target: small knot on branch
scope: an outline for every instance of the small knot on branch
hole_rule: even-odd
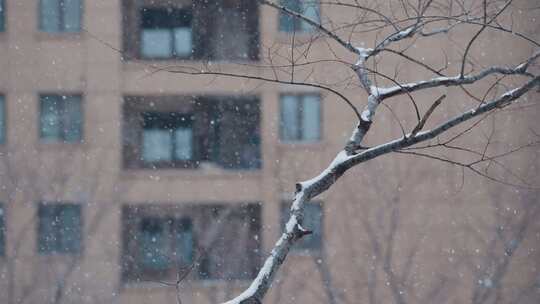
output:
[[[307,235],[313,234],[313,232],[314,231],[308,230],[304,228],[300,225],[298,225],[300,224],[296,225],[294,231],[294,235],[295,239],[300,239]]]
[[[309,235],[313,234],[313,231],[309,230],[301,230],[299,234],[299,238],[301,238],[307,235]]]
[[[358,126],[359,129],[369,129],[372,123],[373,122],[369,120],[365,120],[361,119]]]
[[[302,191],[302,185],[300,183],[296,183],[295,186],[295,192],[296,194]]]

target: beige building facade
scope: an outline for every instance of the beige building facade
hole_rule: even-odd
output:
[[[289,77],[290,71],[267,68],[269,54],[286,66],[293,42],[298,48],[296,56],[309,45],[309,60],[328,57],[353,64],[356,59],[323,38],[311,43],[314,32],[306,25],[281,17],[274,8],[257,6],[254,1],[206,1],[0,0],[3,24],[0,33],[0,94],[1,98],[0,189],[1,216],[0,303],[176,303],[176,287],[165,284],[186,273],[179,292],[183,303],[214,303],[230,299],[246,288],[280,235],[295,183],[318,175],[344,145],[355,123],[355,115],[335,96],[318,88],[275,83],[235,77],[186,75],[177,72],[213,71],[258,77]],[[483,296],[500,303],[537,303],[540,299],[540,228],[537,215],[538,191],[502,185],[450,164],[394,152],[349,171],[334,187],[307,207],[309,225],[316,232],[290,253],[264,303],[397,303],[479,303]],[[481,151],[493,127],[493,154],[537,139],[530,130],[539,131],[537,93],[530,94],[523,109],[499,112],[461,143]],[[483,46],[472,53],[485,64],[517,64],[535,49],[522,40],[489,32],[477,42]],[[358,84],[347,85],[352,71],[340,62],[298,67],[293,79],[338,84],[334,86],[363,107],[365,96]],[[464,44],[452,42],[471,35],[471,31],[457,29],[456,33],[413,45],[415,57],[434,65],[444,65],[441,53],[446,53],[451,76]],[[488,171],[503,181],[515,175],[539,186],[538,146],[510,156],[511,174],[499,168]],[[434,113],[434,120],[448,118],[473,104],[459,88],[445,88],[415,95],[424,112],[439,94],[448,94],[443,111]],[[400,126],[391,112],[382,109],[366,142],[372,146],[401,136]],[[539,39],[539,12],[518,7],[532,7],[535,1],[518,1],[515,28]],[[353,20],[357,14],[349,8],[320,6],[321,20]],[[411,106],[390,102],[388,106],[403,115],[401,123],[407,128],[415,126]],[[400,74],[411,81],[430,76],[426,71],[405,65]],[[351,37],[368,45],[377,39],[375,33],[356,33]],[[379,70],[392,73],[400,61],[391,57]],[[469,160],[457,151],[442,151],[443,155]],[[318,5],[304,9],[317,18]],[[300,28],[293,36],[289,27]]]

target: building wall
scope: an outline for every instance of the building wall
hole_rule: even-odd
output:
[[[0,146],[0,159],[4,158],[1,178],[0,200],[6,206],[7,254],[1,258],[0,303],[37,303],[52,297],[54,282],[59,278],[67,278],[65,303],[174,303],[175,289],[155,282],[124,284],[121,279],[122,232],[121,209],[124,204],[184,204],[262,202],[262,250],[267,254],[279,236],[281,203],[293,193],[295,182],[316,176],[343,146],[355,122],[353,114],[334,96],[323,92],[322,113],[322,138],[319,142],[293,145],[279,140],[279,95],[286,92],[312,92],[312,89],[220,77],[190,77],[164,72],[153,73],[154,67],[179,65],[199,68],[199,62],[122,60],[118,50],[122,45],[122,1],[84,1],[83,32],[67,34],[49,34],[38,31],[38,1],[6,0],[7,20],[6,31],[0,34],[0,92],[6,96],[7,142]],[[492,223],[492,203],[504,196],[503,203],[521,200],[523,195],[467,173],[463,184],[461,169],[447,164],[392,154],[355,168],[322,197],[324,214],[323,252],[292,253],[281,270],[266,303],[328,303],[329,289],[340,302],[358,303],[370,300],[370,291],[375,290],[381,299],[390,299],[391,295],[384,287],[389,279],[379,268],[373,271],[375,257],[365,223],[371,221],[376,236],[385,241],[391,210],[398,210],[399,226],[395,235],[393,268],[402,272],[414,252],[410,274],[414,279],[416,294],[407,291],[408,296],[420,298],[440,282],[447,282],[441,293],[451,304],[470,299],[475,278],[465,271],[471,265],[465,262],[478,243],[466,227],[482,222]],[[205,168],[194,170],[125,170],[122,166],[122,103],[127,95],[201,95],[206,94],[250,94],[260,97],[262,108],[261,128],[263,165],[260,170],[240,171]],[[42,200],[83,202],[83,249],[80,257],[58,256],[41,256],[36,253],[37,203]],[[79,93],[83,94],[84,140],[81,144],[45,144],[39,141],[39,93]],[[508,293],[515,293],[523,286],[538,278],[538,225],[533,225],[507,278]],[[181,287],[182,300],[186,303],[213,303],[237,295],[249,282],[204,281],[188,279]],[[531,48],[520,40],[509,38],[501,43],[487,36],[479,41],[490,53],[488,62],[516,62],[530,53]],[[515,119],[501,120],[501,138],[516,143],[530,126],[537,129],[538,106],[524,112],[508,114]],[[277,11],[264,6],[259,20],[261,45],[288,44],[292,36],[277,31]],[[381,109],[367,142],[372,145],[400,136],[399,126],[388,112]],[[443,88],[440,93],[448,93],[447,104],[434,118],[448,117],[465,104],[463,92],[455,88]],[[346,66],[318,65],[312,77],[323,82],[350,72]],[[538,182],[538,160],[528,155],[514,159],[518,171]],[[516,24],[538,37],[537,12],[526,12]],[[225,71],[271,76],[273,71],[222,63]],[[456,60],[460,50],[445,38],[435,38],[434,42],[447,52],[451,61]],[[419,42],[414,54],[434,64],[441,58]],[[312,46],[312,58],[334,56],[322,40]],[[345,9],[328,10],[323,13],[338,20],[350,18],[354,13]],[[358,87],[343,89],[361,107],[364,95]],[[411,67],[403,72],[411,81],[427,74]],[[430,93],[415,95],[420,103],[427,104],[436,98]],[[353,63],[355,59],[335,47],[336,56]],[[356,37],[365,41],[374,41],[375,35],[367,34]],[[409,128],[414,122],[411,111],[404,120]],[[457,39],[467,36],[469,32],[459,32],[450,37]],[[455,280],[455,269],[463,272],[463,280]],[[523,199],[538,201],[537,191]],[[398,109],[408,109],[404,104],[390,104]],[[390,59],[389,72],[398,59]],[[308,41],[308,37],[299,35],[298,41]],[[470,144],[475,147],[483,145],[472,140]],[[299,69],[298,77],[309,72]],[[537,292],[529,301],[539,300]],[[528,5],[535,1],[520,1]]]

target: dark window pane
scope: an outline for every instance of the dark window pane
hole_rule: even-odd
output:
[[[161,129],[153,128],[151,129],[144,129],[143,134],[142,159],[146,162],[150,163],[155,162],[160,162],[164,161],[168,162],[172,160],[172,143],[171,132],[166,129]]]
[[[63,96],[64,109],[63,114],[63,126],[64,140],[67,142],[76,142],[81,140],[82,130],[82,121],[81,96]]]
[[[280,127],[281,133],[280,131],[281,140],[286,141],[311,142],[319,140],[321,130],[320,126],[321,116],[320,96],[315,94],[305,94],[301,95],[282,95],[280,104],[281,108]]]
[[[172,34],[170,30],[166,29],[143,29],[141,36],[141,52],[144,57],[153,58],[168,58],[172,57],[173,53],[172,46],[173,48]]]
[[[140,263],[142,267],[152,270],[164,270],[169,267],[168,248],[168,240],[170,231],[168,231],[167,223],[165,220],[157,218],[145,218],[141,221],[140,228],[140,246],[141,254],[139,255],[140,259]]]
[[[64,31],[69,32],[79,32],[81,28],[81,19],[82,7],[81,0],[63,0],[61,4],[61,9],[63,9],[63,27]]]
[[[260,102],[255,99],[240,98],[231,100],[223,99],[221,102],[222,106],[218,115],[216,126],[218,148],[217,155],[217,162],[225,168],[232,169],[257,169],[261,167],[260,134]]]
[[[178,160],[191,160],[193,157],[193,130],[188,127],[179,127],[174,130],[174,148],[175,152],[174,157]]]
[[[319,0],[304,0],[302,4],[302,12],[304,16],[314,21],[319,22],[320,22]],[[316,29],[313,26],[308,23],[304,21],[303,21],[301,22],[300,23],[300,27],[302,31],[312,31]]]
[[[47,32],[60,32],[61,28],[61,19],[60,0],[40,0],[40,30]]]
[[[282,0],[281,3],[283,6],[294,12],[299,13],[308,18],[314,21],[319,22],[320,18],[319,5],[319,0]],[[289,14],[280,11],[279,23],[279,27],[280,31],[286,32],[301,31],[310,31],[315,30],[313,26],[306,22]]]
[[[58,224],[58,222],[55,214],[55,210],[54,206],[40,204],[38,211],[39,224],[38,229],[38,251],[41,253],[53,253],[56,249],[56,241],[57,235],[56,231]]]
[[[192,49],[192,32],[191,28],[192,18],[192,14],[191,9],[143,8],[141,12],[141,53],[144,57],[153,58],[169,58],[174,56],[183,57],[190,57]]]
[[[76,205],[63,205],[60,207],[59,205],[58,216],[59,219],[58,224],[58,245],[59,247],[57,251],[67,253],[73,253],[80,252],[81,246],[81,228],[82,224],[81,221],[80,206]]]
[[[175,221],[175,249],[173,254],[180,265],[189,265],[193,262],[194,246],[193,224],[191,218],[182,218],[182,219]]]
[[[192,19],[192,13],[191,9],[183,9],[161,8],[143,8],[141,11],[141,22],[142,28],[147,29],[166,28],[191,27]]]
[[[281,119],[280,124],[281,134],[281,138],[286,141],[296,140],[300,139],[300,125],[299,120],[300,118],[298,114],[299,110],[299,103],[298,96],[292,95],[285,95],[281,97]]]
[[[61,139],[61,119],[60,114],[61,102],[59,96],[48,95],[41,97],[41,107],[40,126],[40,130],[41,138],[47,141],[56,141]]]
[[[81,0],[40,0],[40,30],[53,33],[62,32],[79,32],[81,28],[82,5]]]
[[[41,95],[40,100],[40,107],[41,111],[40,116],[40,135],[41,139],[47,142],[56,142],[60,141],[69,142],[79,142],[82,138],[82,112],[81,97],[77,95],[72,96],[58,95]]]
[[[301,126],[303,138],[302,139],[306,141],[315,141],[320,139],[320,119],[321,115],[320,110],[320,100],[319,95],[307,95],[303,97],[303,102],[301,112],[302,124]]]
[[[245,28],[245,19],[243,19],[243,12],[238,10],[237,8],[221,8],[220,15],[215,21],[216,25],[212,33],[213,39],[210,39],[211,49],[213,50],[212,59],[218,60],[235,59],[249,59],[250,37],[250,33]]]
[[[304,222],[303,224],[306,229],[310,229],[314,232],[312,234],[305,236],[305,239],[301,241],[304,244],[300,245],[304,248],[315,249],[320,249],[321,245],[322,237],[322,205],[319,203],[309,203],[305,205],[305,211]]]
[[[257,1],[243,1],[237,0],[233,1],[222,0],[218,1],[210,2],[197,1],[195,5],[197,12],[197,16],[195,32],[197,43],[194,56],[198,59],[229,60],[236,60],[257,59],[259,50],[258,23],[258,5]]]
[[[142,150],[142,160],[148,163],[182,161],[187,161],[193,159],[193,134],[192,127],[193,121],[191,115],[172,112],[168,113],[154,112],[146,112],[142,113],[143,119]]]
[[[191,56],[192,52],[193,44],[192,31],[191,27],[179,27],[173,29],[174,47],[174,54],[178,57],[186,58]]]
[[[299,29],[297,26],[296,18],[286,13],[281,12],[279,18],[279,27],[281,31],[288,32],[298,31]],[[287,8],[292,11],[297,12],[301,12],[302,9],[301,0],[282,0],[281,5]]]

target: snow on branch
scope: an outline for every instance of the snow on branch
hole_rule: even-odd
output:
[[[358,118],[358,122],[344,148],[336,156],[326,169],[314,178],[296,184],[296,190],[290,211],[291,215],[285,226],[285,230],[276,243],[250,286],[239,295],[223,304],[236,304],[261,303],[272,284],[274,278],[294,243],[310,232],[302,226],[305,204],[328,189],[348,170],[355,166],[385,154],[398,151],[435,138],[450,129],[474,118],[512,103],[536,86],[540,86],[540,76],[534,75],[527,70],[540,56],[540,51],[536,52],[523,63],[513,68],[493,66],[474,74],[449,77],[441,76],[428,80],[404,84],[390,87],[378,87],[374,80],[370,79],[370,71],[366,65],[367,61],[383,51],[391,44],[417,35],[427,37],[438,34],[448,33],[460,20],[448,27],[427,32],[423,28],[429,23],[423,20],[424,14],[433,1],[427,1],[424,7],[419,8],[418,15],[411,19],[414,23],[400,29],[395,22],[388,21],[396,30],[372,48],[356,47],[339,36],[337,32],[322,24],[284,6],[268,0],[257,0],[262,4],[272,7],[283,13],[306,22],[357,56],[357,61],[350,66],[355,72],[359,82],[367,93],[367,100],[361,112],[357,111],[356,106],[345,96],[332,88],[320,85],[292,82],[260,76],[251,76],[219,71],[201,70],[192,71],[181,69],[175,72],[191,75],[216,75],[228,77],[244,78],[282,84],[308,85],[327,90],[342,98],[354,111]],[[528,82],[490,101],[484,102],[475,107],[441,123],[430,130],[422,131],[427,120],[445,96],[438,98],[419,121],[412,132],[392,141],[370,148],[365,148],[361,145],[373,122],[378,106],[387,98],[416,91],[443,86],[459,86],[474,83],[492,74],[509,75],[519,75],[528,77]],[[444,20],[452,20],[446,16]]]
[[[495,66],[487,68],[475,74],[465,76],[441,77],[437,77],[429,80],[403,84],[396,86],[385,88],[377,88],[379,97],[381,100],[405,93],[408,93],[421,90],[426,89],[444,86],[456,86],[470,84],[474,83],[490,75],[496,74],[507,75],[524,75],[530,77],[535,77],[527,71],[530,65],[540,57],[540,50],[536,52],[523,63],[514,68],[500,67]]]
[[[508,91],[499,97],[471,110],[467,111],[444,122],[430,130],[419,132],[415,135],[411,134],[352,155],[344,149],[340,151],[328,167],[320,174],[312,179],[297,184],[297,189],[291,209],[291,217],[285,226],[285,231],[275,245],[255,279],[245,291],[237,297],[223,304],[232,304],[261,303],[262,299],[270,287],[273,278],[279,268],[282,264],[292,245],[305,234],[305,229],[302,228],[303,210],[305,203],[329,189],[347,170],[359,164],[383,155],[432,139],[446,131],[475,117],[491,111],[508,105],[522,96],[536,86],[540,85],[540,76],[535,76],[521,87]]]

